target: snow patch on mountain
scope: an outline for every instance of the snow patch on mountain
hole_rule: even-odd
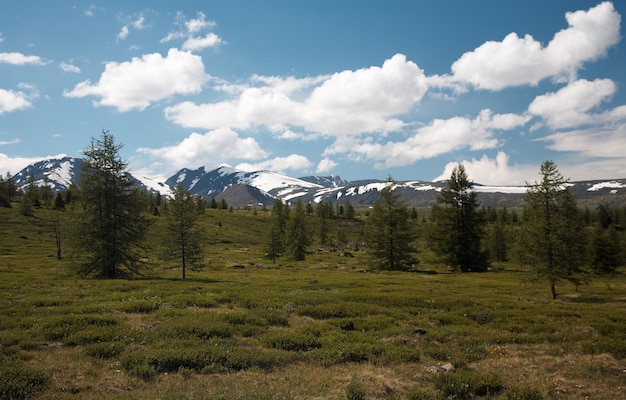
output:
[[[599,191],[599,190],[607,188],[612,189],[619,189],[626,188],[626,184],[621,183],[616,181],[610,181],[606,182],[602,182],[595,184],[587,189],[589,191]]]

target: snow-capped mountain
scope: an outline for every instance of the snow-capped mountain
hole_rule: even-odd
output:
[[[29,183],[31,175],[34,179],[35,186],[42,186],[48,184],[53,191],[67,190],[72,183],[77,183],[80,178],[80,167],[83,159],[70,157],[64,157],[60,159],[50,159],[37,162],[26,167],[13,176],[13,180],[17,188],[23,190]]]
[[[221,167],[211,170],[202,167],[194,170],[185,168],[168,177],[153,177],[133,176],[137,184],[148,191],[157,191],[164,195],[169,195],[178,183],[193,194],[198,194],[208,200],[215,198],[219,200],[224,199],[228,204],[236,207],[250,205],[256,206],[260,204],[271,205],[277,197],[291,204],[298,198],[305,203],[318,203],[324,201],[335,203],[344,203],[349,200],[353,205],[371,205],[380,199],[380,191],[387,183],[381,180],[346,181],[337,176],[311,176],[296,178],[270,171],[247,172],[228,167]],[[24,189],[28,184],[28,179],[32,174],[36,185],[48,184],[54,191],[66,190],[70,184],[79,182],[82,159],[69,157],[58,159],[49,159],[29,165],[13,177],[17,187]],[[623,204],[626,199],[626,179],[570,182],[570,190],[579,201],[593,203]],[[447,186],[447,182],[403,181],[396,184],[396,191],[408,206],[425,207],[433,205],[439,192]],[[523,206],[523,196],[526,191],[525,186],[494,186],[474,184],[482,206]]]

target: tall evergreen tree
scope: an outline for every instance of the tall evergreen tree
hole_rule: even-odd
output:
[[[286,224],[285,215],[285,207],[281,199],[276,199],[274,202],[270,217],[269,230],[267,233],[265,248],[265,255],[275,263],[276,259],[283,254],[285,245],[284,240]]]
[[[431,242],[436,250],[451,267],[458,268],[463,272],[477,272],[486,271],[488,267],[487,257],[481,246],[481,242],[484,236],[484,220],[480,211],[476,193],[473,189],[473,182],[470,181],[463,165],[461,164],[453,169],[447,188],[442,190],[432,211],[433,225],[430,236]]]
[[[287,236],[287,247],[292,260],[299,261],[305,260],[306,254],[306,249],[310,242],[310,238],[306,223],[306,217],[305,208],[298,198],[287,222],[287,228],[286,232]]]
[[[82,211],[77,222],[77,233],[74,237],[77,248],[87,254],[87,260],[77,271],[84,276],[93,275],[104,278],[114,278],[138,274],[141,268],[141,257],[140,253],[149,221],[144,215],[143,195],[134,187],[127,171],[127,164],[119,158],[119,152],[123,145],[115,143],[113,135],[103,130],[100,139],[92,138],[89,146],[82,151],[85,159],[82,165],[82,177],[79,185],[83,204]]]
[[[365,241],[373,268],[387,270],[407,270],[416,262],[413,253],[412,243],[414,238],[413,231],[409,225],[409,212],[406,206],[394,192],[395,183],[390,177],[386,185],[381,191],[381,200],[374,204],[373,209],[366,222]]]
[[[198,223],[198,218],[202,214],[197,205],[196,200],[192,194],[184,189],[179,181],[176,187],[171,198],[167,215],[167,223],[166,248],[168,249],[167,258],[179,260],[182,271],[182,279],[185,280],[188,266],[194,271],[202,266],[202,249],[201,244],[203,236],[203,231]]]
[[[617,267],[624,264],[622,239],[614,225],[610,225],[605,229],[599,227],[594,230],[592,237],[590,249],[591,265],[594,273],[599,274],[614,274]]]
[[[527,184],[527,191],[525,197],[527,204],[527,219],[523,226],[524,237],[522,242],[527,252],[526,257],[535,268],[538,274],[549,281],[552,299],[557,299],[556,283],[562,280],[566,280],[578,284],[583,281],[582,267],[586,261],[585,240],[585,232],[583,228],[583,219],[575,200],[567,186],[567,181],[558,170],[554,162],[545,160],[540,167],[541,180],[531,184]]]

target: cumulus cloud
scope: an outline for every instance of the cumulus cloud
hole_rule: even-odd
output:
[[[95,96],[101,99],[93,102],[95,106],[112,106],[123,112],[134,109],[143,110],[153,102],[179,94],[198,93],[209,78],[205,72],[202,60],[199,56],[172,48],[165,58],[158,53],[144,55],[140,58],[135,56],[130,62],[110,62],[106,64],[105,69],[98,82],[94,84],[89,80],[78,83],[71,91],[64,91],[63,95],[67,97],[80,98],[88,96]]]
[[[585,62],[593,61],[605,55],[608,49],[619,42],[621,18],[611,2],[604,2],[587,10],[565,13],[568,27],[556,33],[551,41],[545,46],[528,34],[520,38],[516,33],[510,33],[501,42],[489,41],[475,49],[462,55],[451,67],[453,75],[438,83],[443,86],[445,80],[450,84],[459,82],[470,84],[479,89],[498,90],[508,87],[523,85],[537,85],[542,79],[551,78],[571,80],[576,77],[577,72]]]
[[[450,178],[453,169],[459,164],[463,164],[471,180],[477,183],[488,185],[503,186],[520,186],[524,185],[534,177],[539,167],[532,165],[509,165],[509,157],[505,152],[499,151],[495,159],[490,158],[485,155],[480,159],[465,160],[460,162],[451,162],[446,165],[442,174],[432,180],[437,181],[446,180]]]
[[[28,108],[32,106],[31,102],[27,100],[27,95],[21,91],[17,91],[7,90],[0,88],[0,116],[7,112],[11,112]]]
[[[591,81],[581,79],[573,82],[556,92],[539,96],[532,101],[528,108],[529,112],[544,119],[550,128],[557,129],[570,128],[594,122],[594,120],[601,119],[601,116],[590,114],[589,111],[599,106],[602,102],[607,100],[616,92],[617,88],[616,84],[610,79],[598,79]]]
[[[243,163],[239,164],[234,168],[244,171],[252,172],[262,170],[268,170],[276,172],[284,172],[288,170],[299,171],[307,170],[312,165],[308,158],[302,155],[294,154],[285,157],[278,157],[257,163]]]
[[[330,171],[338,165],[337,163],[329,158],[324,158],[319,162],[317,167],[316,169],[316,173],[326,173]]]
[[[186,38],[181,48],[184,50],[197,51],[210,47],[216,47],[224,43],[223,39],[213,32],[209,32],[204,35],[199,35],[201,32],[214,29],[216,25],[216,21],[206,21],[206,15],[202,12],[198,12],[196,18],[186,20],[184,15],[179,11],[176,16],[176,23],[179,27],[179,30],[168,33],[161,41],[163,43],[178,39]]]
[[[626,163],[626,123],[623,119],[620,123],[603,126],[586,128],[554,133],[535,140],[546,142],[549,149],[561,152],[575,152],[579,157],[594,158],[620,158]]]
[[[191,165],[203,165],[208,162],[213,163],[217,160],[225,161],[233,159],[244,160],[252,160],[264,158],[268,155],[253,138],[242,138],[234,131],[228,128],[221,128],[201,134],[195,132],[176,145],[154,149],[148,148],[139,148],[138,152],[163,159],[176,168],[188,167]]]
[[[377,168],[386,168],[410,165],[419,160],[435,157],[443,154],[466,148],[474,151],[495,148],[501,143],[495,135],[497,131],[507,131],[524,125],[529,120],[529,116],[513,114],[493,114],[490,110],[486,109],[481,111],[477,117],[473,119],[465,117],[454,117],[447,119],[435,119],[431,123],[416,130],[412,136],[402,141],[389,141],[383,144],[371,141],[362,143],[342,143],[342,147],[332,146],[326,150],[326,154],[333,154],[341,152],[349,152],[356,158],[363,158],[374,161]]]
[[[252,83],[265,85],[243,88],[236,97],[217,103],[199,104],[184,102],[165,109],[166,119],[186,127],[212,129],[223,126],[245,129],[255,126],[271,127],[278,125],[302,127],[305,131],[329,136],[358,135],[368,132],[388,132],[401,129],[405,123],[394,116],[409,112],[422,98],[428,89],[423,71],[415,63],[408,61],[404,55],[398,54],[383,63],[382,67],[375,66],[354,71],[345,71],[328,76],[298,80],[294,78],[284,79],[254,77]],[[311,92],[305,95],[301,91],[306,88]]]
[[[7,53],[0,53],[0,63],[6,63],[16,65],[45,65],[49,63],[45,61],[40,57],[32,55],[25,55],[21,53],[17,52],[11,52]]]

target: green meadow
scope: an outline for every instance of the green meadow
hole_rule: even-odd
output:
[[[560,298],[551,301],[548,284],[514,263],[496,263],[490,272],[475,274],[451,273],[426,249],[417,255],[422,263],[412,272],[368,271],[366,253],[355,250],[352,259],[313,244],[304,262],[280,259],[273,263],[262,256],[269,211],[207,209],[200,219],[208,234],[205,248],[206,268],[189,272],[184,282],[179,269],[159,258],[160,236],[164,229],[163,217],[155,217],[150,230],[145,275],[135,279],[102,280],[77,277],[73,269],[80,261],[69,245],[71,211],[36,210],[33,217],[20,216],[17,206],[0,209],[0,399],[304,399],[498,399],[521,400],[552,399],[626,399],[626,276],[594,277],[590,283],[579,287],[563,283],[559,287]],[[361,223],[336,220],[330,228],[331,234],[357,238]],[[58,261],[52,220],[59,214],[63,257]]]

